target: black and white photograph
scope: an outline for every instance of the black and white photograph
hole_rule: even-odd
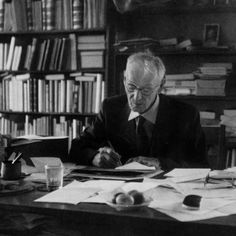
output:
[[[204,26],[204,30],[203,43],[205,47],[216,47],[218,45],[219,39],[220,29],[220,25],[218,24],[205,24]]]
[[[235,70],[236,56],[236,0],[52,0],[0,0],[0,236],[236,236],[236,74]]]

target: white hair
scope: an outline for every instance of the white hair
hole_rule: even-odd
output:
[[[155,77],[161,82],[164,78],[166,71],[165,67],[162,61],[159,57],[151,55],[152,54],[141,52],[137,53],[135,53],[129,56],[127,60],[126,69],[127,71],[127,68],[130,63],[137,62],[142,62],[143,66],[144,66],[144,70],[150,73],[154,74]],[[153,68],[157,69],[155,70],[157,71],[153,71]]]

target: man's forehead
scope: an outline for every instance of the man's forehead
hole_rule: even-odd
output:
[[[133,61],[127,64],[126,72],[128,77],[138,76],[141,77],[147,77],[151,79],[152,78],[156,78],[156,68],[151,62],[147,63],[140,61]]]

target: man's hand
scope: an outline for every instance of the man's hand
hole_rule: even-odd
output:
[[[137,156],[139,157],[130,158],[126,163],[126,164],[131,162],[135,162],[134,161],[147,166],[153,166],[157,169],[161,169],[160,163],[158,159],[158,158],[151,157]]]
[[[92,163],[95,166],[103,168],[114,168],[121,165],[120,156],[120,155],[111,148],[109,147],[103,147],[98,150],[99,152],[95,155],[93,160]]]

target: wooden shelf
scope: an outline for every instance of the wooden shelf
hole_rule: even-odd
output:
[[[82,113],[74,112],[76,113],[70,112],[71,113],[65,112],[28,112],[12,111],[8,111],[0,110],[0,113],[12,115],[24,115],[41,116],[68,116],[85,117],[94,117],[98,114],[94,113]]]
[[[154,4],[150,4],[149,6],[144,6],[133,11],[129,12],[128,12],[124,15],[130,15],[134,16],[138,15],[142,15],[142,17],[147,16],[159,14],[174,14],[172,15],[179,14],[195,14],[202,13],[200,14],[221,13],[236,13],[236,6],[230,6],[232,5],[226,6],[177,6],[165,7],[163,6],[161,7]]]
[[[27,73],[32,74],[66,74],[75,73],[84,72],[88,73],[92,72],[97,73],[104,73],[105,71],[105,69],[103,68],[82,68],[84,69],[72,70],[71,71],[65,70],[60,70],[62,71],[56,70],[45,70],[41,71],[29,70],[20,70],[16,71],[6,70],[0,70],[0,73],[19,74],[23,74]]]
[[[58,35],[69,34],[74,33],[83,35],[90,35],[101,34],[106,33],[106,29],[102,28],[96,28],[92,29],[80,29],[72,30],[74,29],[68,30],[54,30],[48,31],[44,30],[36,31],[4,31],[0,32],[0,35],[10,35],[8,36],[17,35]]]
[[[165,56],[171,55],[169,56],[176,55],[188,56],[197,55],[226,55],[231,56],[229,55],[235,56],[236,54],[236,50],[232,50],[212,49],[200,49],[196,50],[188,50],[190,51],[182,50],[155,50],[154,53],[158,55],[167,55]],[[126,52],[117,52],[116,51],[115,56],[128,56],[136,51],[128,51]]]
[[[236,96],[203,96],[187,95],[169,95],[170,97],[186,100],[198,100],[207,101],[205,100],[212,101],[236,101]]]

